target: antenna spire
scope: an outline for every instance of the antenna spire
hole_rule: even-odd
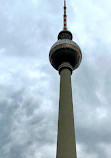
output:
[[[67,30],[67,21],[66,8],[66,0],[64,0],[64,26],[63,30]]]

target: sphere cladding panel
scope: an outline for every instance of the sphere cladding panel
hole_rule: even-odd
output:
[[[76,69],[79,65],[81,61],[82,56],[81,51],[78,45],[74,42],[70,40],[60,40],[56,42],[52,47],[50,51],[49,57],[50,59],[50,61],[53,67],[57,70],[58,70],[58,67],[64,62],[69,62],[73,68],[74,69]]]
[[[53,45],[50,50],[50,53],[52,49],[56,46],[62,44],[69,44],[73,45],[79,49],[80,51],[80,48],[74,41],[66,39],[62,39],[64,40],[59,40],[54,44]]]

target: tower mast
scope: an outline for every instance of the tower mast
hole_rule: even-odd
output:
[[[63,30],[67,30],[67,20],[66,7],[66,0],[64,0],[64,17],[63,15],[64,21],[64,25]]]

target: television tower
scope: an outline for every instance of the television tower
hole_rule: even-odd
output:
[[[71,79],[72,71],[79,67],[80,63],[81,63],[82,55],[80,48],[72,39],[73,38],[72,34],[67,28],[67,24],[66,5],[66,0],[64,0],[64,23],[63,30],[59,33],[57,42],[52,46],[49,55],[49,59],[52,66],[59,72],[60,76],[60,92],[59,109],[58,128],[57,147],[57,153],[56,158],[77,158],[76,153],[76,142],[75,137],[74,120],[73,109],[72,94]]]

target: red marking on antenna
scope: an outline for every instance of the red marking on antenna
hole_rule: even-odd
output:
[[[66,0],[64,0],[64,26],[63,30],[67,30],[67,21],[66,8]]]

